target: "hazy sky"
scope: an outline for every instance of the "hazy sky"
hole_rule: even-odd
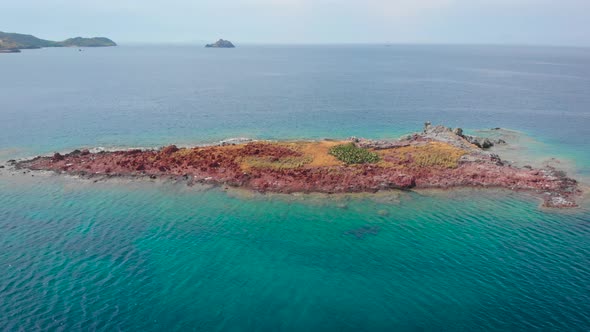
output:
[[[120,43],[141,42],[190,42],[211,41],[222,37],[236,42],[281,43],[384,43],[505,43],[590,46],[590,0],[165,0],[0,0],[0,31],[30,33],[42,38],[59,40],[74,36],[107,36]]]

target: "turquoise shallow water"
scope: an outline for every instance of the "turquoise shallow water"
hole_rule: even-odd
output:
[[[274,196],[192,187],[171,183],[112,181],[95,183],[78,179],[36,174],[16,174],[0,168],[0,331],[60,330],[223,331],[387,330],[391,331],[502,330],[588,331],[590,324],[590,206],[565,212],[539,209],[539,201],[526,195],[503,191],[464,191],[379,194],[375,196]],[[473,46],[246,46],[228,52],[192,47],[122,47],[110,49],[44,49],[0,57],[0,70],[6,79],[0,80],[0,161],[81,147],[158,146],[171,143],[196,144],[237,136],[261,138],[390,137],[418,130],[426,120],[472,130],[501,127],[517,130],[503,153],[523,163],[541,163],[551,156],[560,157],[562,167],[583,179],[590,177],[590,79],[589,49]]]
[[[531,330],[588,330],[590,233],[587,208],[573,213],[548,213],[540,211],[536,200],[506,192],[455,192],[442,195],[400,194],[382,195],[375,199],[336,197],[245,196],[216,189],[206,190],[175,184],[137,183],[80,183],[77,179],[11,177],[1,180],[0,202],[16,208],[2,209],[0,216],[3,241],[0,245],[1,291],[0,321],[4,330],[64,329],[139,330],[392,330]]]

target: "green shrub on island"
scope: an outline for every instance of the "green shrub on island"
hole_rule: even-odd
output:
[[[379,161],[380,159],[379,155],[366,149],[358,147],[353,143],[346,143],[348,144],[343,144],[332,147],[328,152],[339,160],[347,164],[354,164],[375,163]]]

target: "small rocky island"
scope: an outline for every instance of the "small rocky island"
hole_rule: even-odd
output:
[[[208,44],[204,46],[207,48],[235,48],[235,45],[231,42],[227,40],[221,39],[218,40],[218,41],[212,44]]]
[[[34,36],[25,34],[0,32],[0,53],[18,53],[22,49],[37,49],[47,47],[106,47],[117,46],[117,44],[108,38],[102,37],[85,38],[81,37],[72,38],[61,41],[53,41],[41,39]]]
[[[409,190],[413,189],[470,187],[501,188],[532,193],[541,198],[545,207],[562,208],[577,207],[577,200],[582,193],[576,180],[567,177],[565,173],[549,166],[539,169],[526,166],[521,168],[512,165],[486,149],[495,144],[507,144],[502,141],[465,135],[459,127],[455,129],[426,123],[423,131],[393,140],[374,140],[355,138],[340,141],[334,140],[312,141],[278,141],[223,142],[218,145],[192,148],[182,148],[172,145],[156,150],[134,150],[92,153],[88,150],[77,150],[64,155],[56,153],[52,156],[40,156],[33,159],[10,163],[18,169],[45,170],[87,177],[124,177],[169,178],[186,180],[190,183],[203,183],[247,188],[262,192],[292,193],[297,192],[345,193],[356,192],[373,192],[392,189]]]

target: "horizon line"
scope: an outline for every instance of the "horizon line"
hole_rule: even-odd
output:
[[[590,44],[586,45],[560,44],[521,43],[511,42],[504,43],[490,42],[422,42],[366,42],[254,42],[252,41],[238,42],[231,41],[237,46],[243,45],[246,46],[356,46],[421,46],[494,46],[517,47],[541,47],[564,48],[580,48],[585,49],[590,48]],[[178,41],[174,42],[160,41],[156,42],[138,41],[124,41],[122,42],[116,41],[119,46],[162,45],[191,46],[204,45],[211,42],[204,40],[197,40],[195,41]]]

